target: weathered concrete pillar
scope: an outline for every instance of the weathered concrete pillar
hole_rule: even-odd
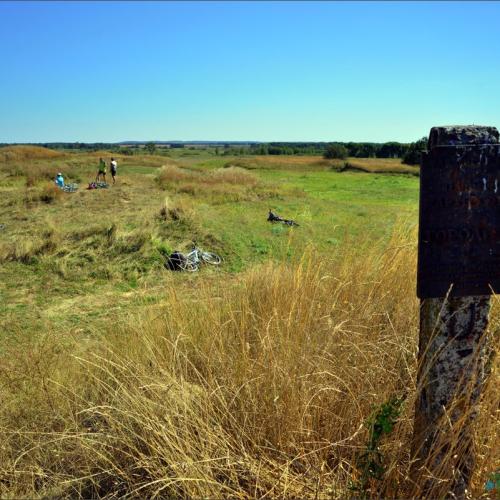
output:
[[[412,478],[421,496],[466,498],[475,461],[471,428],[476,415],[475,409],[488,375],[488,362],[491,354],[488,336],[489,295],[500,290],[500,151],[498,130],[492,127],[433,127],[429,137],[428,152],[424,154],[421,172],[418,284],[417,294],[421,298],[419,351],[418,394],[415,411]]]

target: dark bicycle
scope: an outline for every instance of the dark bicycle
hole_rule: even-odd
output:
[[[272,210],[269,210],[267,221],[274,223],[276,222],[280,222],[286,225],[293,226],[298,226],[300,225],[293,220],[289,219],[284,219],[278,215],[272,212]]]

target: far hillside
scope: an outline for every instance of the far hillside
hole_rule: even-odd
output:
[[[3,163],[28,160],[41,160],[59,158],[64,155],[60,151],[56,151],[45,147],[28,145],[18,145],[16,146],[8,146],[0,147],[0,162]]]

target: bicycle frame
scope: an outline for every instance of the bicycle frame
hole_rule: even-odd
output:
[[[200,252],[198,248],[194,248],[192,251],[186,254],[186,259],[196,265],[200,264],[201,261],[200,256]]]

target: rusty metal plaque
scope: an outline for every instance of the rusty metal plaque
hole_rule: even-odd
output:
[[[420,206],[417,291],[418,298],[430,298],[452,296],[486,295],[500,292],[500,144],[489,145],[437,146],[423,156],[420,183]]]

